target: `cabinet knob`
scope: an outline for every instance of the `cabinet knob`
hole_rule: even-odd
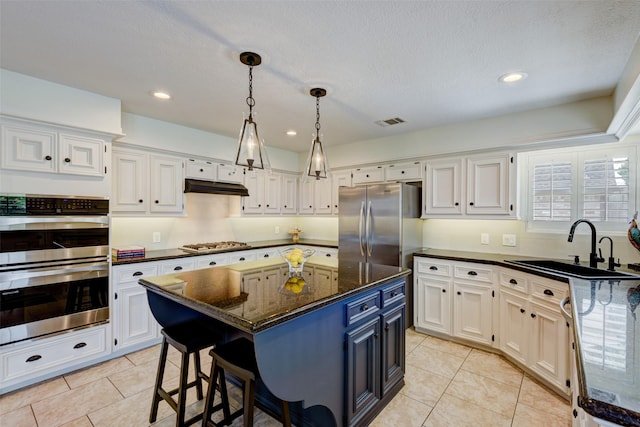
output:
[[[261,207],[261,204],[258,204],[258,207]]]
[[[550,296],[554,296],[554,294],[551,290],[547,289],[546,289],[542,292],[546,295]]]
[[[265,255],[262,257],[267,258],[269,257],[269,254],[263,254]]]
[[[402,172],[401,170],[401,174],[405,174],[405,173],[404,169]]]
[[[520,311],[521,313],[525,313],[525,309],[521,308]]]
[[[459,291],[457,291],[457,295],[461,295],[461,292]]]
[[[369,174],[366,174],[366,177],[369,178]]]
[[[531,318],[535,318],[536,316],[536,314],[534,313],[532,313],[530,314]]]
[[[472,270],[467,273],[467,274],[471,276],[477,276],[477,272],[476,272]]]
[[[33,362],[38,360],[42,358],[42,356],[40,355],[33,355],[29,357],[28,357],[25,362]]]
[[[75,344],[73,348],[75,349],[79,349],[85,347],[87,344],[85,342],[82,342]]]
[[[155,204],[159,204],[159,200],[155,200]]]
[[[287,208],[287,205],[285,203],[284,208]]]
[[[177,271],[179,271],[183,269],[183,267],[181,266],[177,266],[172,270]]]
[[[139,271],[137,271],[133,273],[132,276],[139,276],[143,275],[143,273]]]
[[[202,168],[198,171],[203,172],[204,172],[204,170]]]
[[[325,254],[326,257],[330,257],[333,256],[329,253]]]
[[[52,157],[49,155],[47,155],[43,158],[48,161],[52,160]]]
[[[208,264],[212,266],[217,264],[217,262],[216,261],[212,261]]]
[[[312,208],[312,205],[309,205],[309,208]]]
[[[245,257],[241,257],[240,259],[239,257],[239,261],[245,261]]]
[[[369,308],[367,304],[365,302],[360,308],[361,313],[362,312],[365,311]]]
[[[138,203],[139,201],[139,203],[143,203],[143,199],[139,199]]]
[[[459,202],[455,202],[454,204],[455,206],[459,206]]]
[[[446,293],[446,289],[442,289],[442,293]]]
[[[430,266],[429,269],[435,271],[436,271],[439,269],[435,266]]]
[[[474,205],[474,202],[470,202],[469,205],[472,206]]]
[[[396,291],[392,291],[390,296],[393,297],[397,296],[398,294],[398,292]]]
[[[509,283],[515,285],[517,285],[517,280],[512,278],[512,279],[509,280]]]
[[[70,158],[66,158],[65,157],[64,162],[69,163],[71,162],[71,159]]]

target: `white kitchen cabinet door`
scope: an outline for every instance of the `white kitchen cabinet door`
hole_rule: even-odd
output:
[[[44,172],[55,173],[57,170],[58,159],[57,146],[57,133],[44,130],[15,126],[5,126],[2,126],[2,167],[7,169],[38,172]]]
[[[299,186],[300,190],[298,194],[299,206],[298,212],[301,214],[314,214],[314,205],[315,203],[314,198],[315,180],[310,179],[305,181],[301,181]]]
[[[147,154],[140,152],[113,150],[113,187],[111,205],[113,212],[143,212],[147,211],[148,201],[148,194],[147,176],[148,172],[147,163]]]
[[[511,155],[501,155],[496,157],[475,157],[467,159],[467,203],[466,210],[468,214],[480,214],[484,215],[489,214],[504,214],[508,215],[510,213],[509,192],[509,167]]]
[[[473,341],[490,346],[492,345],[492,322],[493,316],[491,286],[454,281],[453,310],[454,310],[453,321],[453,335],[459,338]]]
[[[153,213],[180,213],[184,211],[183,192],[183,159],[165,156],[150,155],[150,198],[149,211]]]
[[[281,206],[282,174],[272,173],[265,177],[263,186],[264,190],[264,207],[263,211],[265,214],[276,215],[280,214],[281,210]]]
[[[552,309],[542,304],[532,302],[530,306],[529,321],[532,322],[530,341],[531,341],[530,356],[530,368],[560,389],[564,389],[568,393],[566,384],[568,377],[568,334],[569,328],[566,321],[557,308]]]
[[[352,171],[352,181],[353,185],[384,182],[385,178],[385,174],[383,166],[374,166],[372,167],[362,168],[358,168]]]
[[[255,170],[253,171],[248,171],[244,177],[244,185],[247,189],[249,193],[249,196],[241,198],[242,202],[242,214],[262,214],[264,209],[264,187],[265,177],[263,173]]]
[[[314,211],[315,214],[332,214],[332,186],[330,178],[315,180],[314,197],[315,208]]]
[[[59,136],[59,172],[64,173],[77,175],[96,176],[100,177],[105,174],[103,162],[105,149],[105,144],[104,140],[76,135],[61,133]]]
[[[418,161],[415,162],[398,164],[393,164],[385,166],[385,181],[418,181],[422,180],[422,163]]]
[[[500,344],[500,349],[505,353],[524,365],[528,364],[528,343],[531,337],[529,333],[529,321],[528,298],[504,290],[500,290],[500,332],[499,336]]]
[[[186,159],[186,166],[185,177],[195,179],[212,181],[216,179],[217,174],[216,169],[216,165],[209,161],[203,161],[191,159]]]
[[[452,333],[451,324],[451,280],[447,278],[437,277],[421,274],[415,274],[415,314],[414,323],[416,327],[449,335]]]
[[[240,166],[225,164],[217,164],[217,180],[223,182],[238,183],[242,184],[244,179],[244,169]]]
[[[339,191],[340,187],[352,187],[352,181],[351,170],[347,171],[336,172],[331,174],[332,186],[332,214],[337,215],[339,212]]]
[[[283,214],[294,214],[297,212],[298,198],[298,177],[294,175],[284,174],[282,177],[281,202],[281,207],[280,212]]]
[[[423,199],[425,200],[424,211],[424,215],[454,214],[458,215],[462,213],[463,198],[462,183],[462,163],[460,159],[447,159],[441,160],[426,161],[426,184],[423,191]]]
[[[114,345],[116,350],[121,350],[139,344],[150,343],[158,340],[159,326],[150,310],[148,303],[146,290],[140,285],[136,283],[129,286],[123,286],[118,288],[116,292],[116,315],[118,319],[115,323],[117,329],[114,333]]]

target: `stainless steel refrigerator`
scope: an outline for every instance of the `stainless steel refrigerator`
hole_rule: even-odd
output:
[[[339,188],[339,260],[357,261],[406,267],[412,268],[412,253],[423,246],[422,237],[422,223],[420,219],[421,205],[421,189],[413,185],[402,183],[387,183]],[[407,327],[412,324],[413,314],[412,277],[407,284]]]

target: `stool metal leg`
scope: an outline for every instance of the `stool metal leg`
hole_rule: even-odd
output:
[[[159,403],[162,398],[159,392],[161,388],[166,363],[168,348],[168,344],[166,340],[167,339],[163,339],[159,361],[158,369],[154,389],[154,394],[149,418],[149,422],[152,423],[156,421],[158,410]]]

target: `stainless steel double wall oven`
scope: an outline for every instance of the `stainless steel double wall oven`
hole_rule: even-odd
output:
[[[15,342],[106,322],[109,318],[109,215],[109,199],[99,198],[0,194],[0,346]]]

